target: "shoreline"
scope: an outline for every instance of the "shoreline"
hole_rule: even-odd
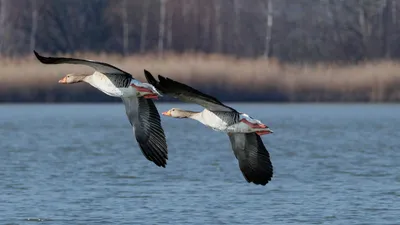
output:
[[[151,56],[133,56],[121,57],[110,55],[103,55],[86,54],[68,57],[77,57],[101,61],[114,65],[130,73],[141,82],[145,81],[143,69],[149,70],[154,76],[160,74],[191,86],[224,102],[255,102],[278,103],[391,103],[400,102],[400,64],[394,61],[378,61],[361,63],[356,65],[340,65],[333,63],[307,65],[283,64],[275,60],[237,58],[221,55],[189,54],[172,54],[162,58]],[[87,102],[106,103],[119,101],[119,99],[107,96],[87,84],[61,85],[57,81],[66,74],[76,72],[93,72],[90,67],[79,65],[45,65],[32,56],[18,59],[4,59],[0,61],[0,103],[24,103]],[[172,101],[169,97],[158,101]]]

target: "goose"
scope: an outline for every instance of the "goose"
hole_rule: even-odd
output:
[[[158,89],[161,93],[171,96],[185,102],[193,103],[203,106],[204,110],[200,112],[196,112],[182,109],[174,108],[162,113],[163,115],[176,118],[188,118],[196,120],[208,127],[221,132],[227,133],[235,156],[238,161],[240,170],[247,182],[265,186],[271,179],[273,175],[273,167],[271,162],[269,153],[264,145],[260,136],[272,133],[274,132],[266,125],[244,113],[241,113],[230,107],[222,103],[217,99],[201,92],[189,86],[165,77],[158,75],[159,82],[147,71],[145,71],[145,76],[148,82]]]
[[[132,77],[130,74],[116,67],[106,63],[83,59],[58,57],[45,57],[34,51],[36,57],[42,64],[77,64],[89,66],[95,70],[92,74],[68,74],[61,79],[58,83],[65,84],[72,84],[81,82],[85,82],[106,94],[113,97],[120,97],[125,107],[125,112],[132,127],[135,137],[144,156],[155,164],[160,167],[166,167],[168,156],[168,151],[164,131],[161,125],[161,121],[159,113],[152,99],[157,99],[161,94],[150,84],[141,82]]]

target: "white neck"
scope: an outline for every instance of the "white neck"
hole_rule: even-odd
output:
[[[90,74],[89,76],[85,76],[82,80],[83,82],[90,83],[92,79],[92,77]]]
[[[201,112],[195,112],[191,113],[188,113],[188,117],[186,118],[188,118],[199,121],[199,122],[203,122],[203,118]]]

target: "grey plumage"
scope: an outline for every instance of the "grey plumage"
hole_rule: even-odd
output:
[[[153,162],[158,166],[165,167],[168,155],[166,140],[158,111],[152,100],[134,96],[130,97],[121,96],[124,103],[127,116],[132,127],[137,141],[142,152],[147,159]],[[40,62],[46,64],[79,64],[91,67],[101,74],[98,76],[98,80],[103,81],[108,79],[117,88],[128,88],[132,81],[136,81],[130,74],[116,67],[106,63],[83,59],[56,57],[43,57],[34,51],[35,55]],[[102,87],[100,87],[89,82],[93,86],[107,94]]]
[[[184,102],[188,102],[198,104],[211,111],[232,112],[237,112],[234,109],[225,105],[217,99],[211,96],[205,94],[189,86],[165,77],[158,75],[159,81],[158,83],[151,74],[147,71],[145,71],[145,76],[148,82],[158,89],[162,92],[166,94],[170,95]]]
[[[273,175],[273,167],[270,160],[270,156],[259,135],[255,133],[228,133],[231,144],[234,154],[238,161],[240,169],[247,182],[262,185],[266,185],[271,179]],[[181,100],[181,101],[195,103],[202,106],[213,113],[229,125],[238,123],[240,119],[240,113],[234,109],[225,105],[215,98],[186,85],[165,77],[158,75],[159,82],[147,71],[145,71],[145,75],[148,82],[158,89],[163,93],[170,95]],[[208,116],[209,114],[204,115]]]
[[[134,78],[128,73],[116,67],[106,63],[90,60],[73,58],[57,57],[46,57],[42,56],[35,51],[34,52],[35,55],[40,62],[44,64],[73,64],[86,65],[107,76],[114,85],[118,88],[124,88],[129,87],[130,83]]]
[[[240,169],[243,175],[248,182],[252,182],[256,184],[265,185],[270,181],[273,175],[273,168],[272,164],[270,160],[270,156],[262,141],[261,137],[255,133],[228,133],[228,134],[232,147],[235,156],[238,160]]]
[[[109,74],[105,74],[114,85],[118,88],[128,88],[130,85],[133,78],[132,77],[122,76],[113,76]]]
[[[162,129],[160,117],[156,107],[153,101],[142,97],[138,98],[135,97],[125,98],[123,96],[122,101],[123,100],[128,118],[133,128],[136,139],[139,145],[142,152],[147,159],[154,162],[158,166],[166,167],[165,166],[168,158],[167,153],[168,155],[166,140],[163,128]]]
[[[225,112],[227,111],[213,111],[213,113],[227,123],[228,126],[231,125],[235,124],[239,122],[239,117],[240,119],[239,113],[235,111]]]
[[[223,120],[229,125],[239,122],[239,113],[234,109],[230,107],[225,105],[217,99],[212,96],[203,93],[187,85],[162,76],[158,74],[159,82],[153,77],[151,73],[145,70],[145,76],[148,82],[158,89],[163,93],[167,94],[176,98],[184,102],[194,103],[202,106],[212,112],[217,116]]]

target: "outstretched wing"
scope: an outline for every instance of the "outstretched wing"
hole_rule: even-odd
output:
[[[235,156],[238,160],[240,169],[243,175],[248,182],[252,182],[256,184],[265,185],[270,181],[273,175],[273,167],[271,162],[269,153],[264,145],[260,136],[255,133],[228,133],[232,147]]]
[[[146,99],[142,97],[138,98],[134,97],[127,98],[122,98],[125,105],[126,113],[130,122],[133,127],[134,134],[142,152],[147,159],[153,162],[158,166],[165,167],[167,163],[168,155],[167,145],[165,136],[164,131],[161,124],[160,116],[156,107],[154,103],[151,99]]]
[[[145,76],[148,82],[154,86],[162,92],[178,99],[185,102],[196,103],[211,111],[218,111],[233,112],[237,111],[225,105],[217,99],[213,97],[203,93],[189,86],[184,84],[162,76],[158,74],[159,81],[157,82],[155,78],[147,71],[145,71]]]
[[[34,52],[34,53],[37,58],[41,63],[46,64],[76,64],[85,65],[91,67],[97,71],[104,74],[111,75],[121,75],[126,76],[130,78],[133,78],[130,74],[116,67],[106,63],[91,60],[79,59],[75,58],[55,57],[46,57],[42,56],[35,51]]]

